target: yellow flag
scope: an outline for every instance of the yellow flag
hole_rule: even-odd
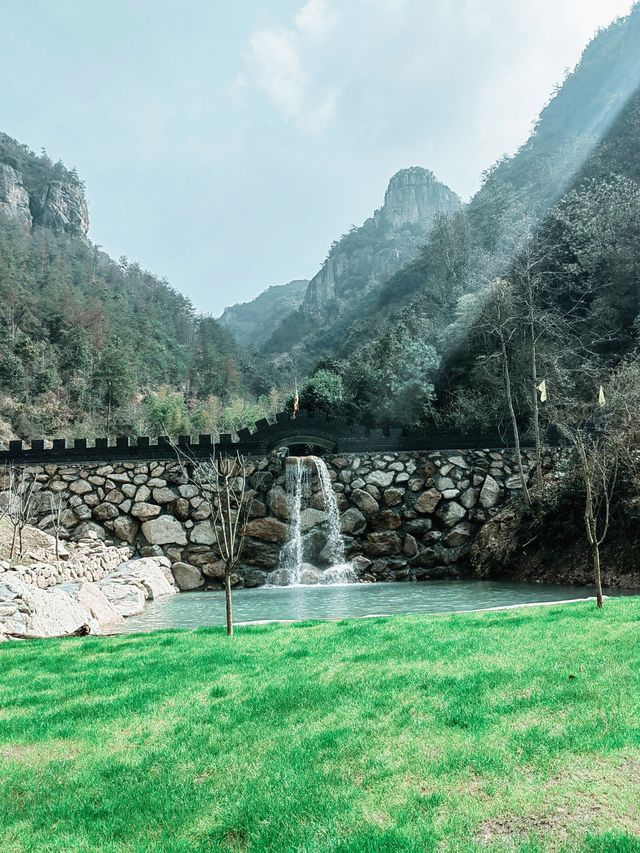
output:
[[[603,387],[604,386],[600,385],[598,400],[600,407],[605,407],[606,403],[606,400]]]
[[[544,380],[536,387],[540,393],[540,401],[544,403],[547,399],[547,391],[546,380]]]

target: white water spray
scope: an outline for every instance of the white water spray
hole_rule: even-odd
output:
[[[344,544],[340,530],[340,515],[329,472],[326,465],[322,459],[313,456],[292,458],[286,462],[286,489],[290,531],[288,540],[281,551],[278,573],[278,581],[283,585],[300,585],[302,577],[304,558],[304,546],[302,534],[302,515],[304,502],[311,494],[311,471],[310,462],[314,464],[320,483],[327,520],[326,524],[327,542],[324,552],[330,565],[323,573],[318,583],[325,584],[349,583],[356,580],[356,575],[351,565],[346,562]]]

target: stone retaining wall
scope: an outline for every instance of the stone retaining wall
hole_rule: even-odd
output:
[[[507,450],[463,450],[357,454],[324,456],[336,495],[348,557],[355,560],[360,576],[368,580],[408,580],[459,576],[465,552],[483,523],[521,489],[512,451]],[[63,520],[69,537],[78,541],[91,532],[127,544],[133,553],[143,556],[167,556],[180,589],[218,588],[224,571],[216,552],[207,503],[177,462],[136,462],[75,465],[49,464],[28,469],[38,480],[37,523],[43,531],[51,527],[51,495],[62,494],[66,505]],[[234,584],[257,587],[269,581],[269,574],[278,567],[280,551],[289,531],[283,460],[272,454],[250,462],[248,485],[252,503],[242,558]],[[302,514],[306,561],[323,568],[326,518],[318,477],[314,474],[306,508]],[[548,450],[544,463],[547,470],[555,464],[557,451]],[[528,470],[532,468],[532,451],[524,451]]]

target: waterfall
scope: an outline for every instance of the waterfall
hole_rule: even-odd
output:
[[[313,581],[322,584],[333,584],[350,583],[357,579],[351,564],[346,561],[344,545],[340,529],[340,515],[328,468],[322,459],[314,456],[302,458],[298,457],[287,460],[285,478],[290,531],[288,539],[281,552],[276,582],[283,585],[296,585],[310,581],[303,579],[304,547],[302,532],[302,517],[304,500],[311,495],[311,462],[315,467],[321,489],[326,517],[325,528],[327,536],[327,543],[323,551],[330,565]]]
[[[305,492],[310,491],[310,474],[309,469],[304,463],[304,459],[298,457],[287,462],[286,466],[285,481],[290,531],[289,538],[282,550],[280,557],[280,568],[283,574],[284,585],[296,585],[300,583],[301,568],[303,563],[303,546],[301,524],[302,505]]]

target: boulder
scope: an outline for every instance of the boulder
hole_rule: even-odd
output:
[[[366,518],[357,508],[351,507],[343,513],[340,519],[340,527],[341,533],[350,534],[348,535],[361,533],[366,528]]]
[[[176,590],[168,579],[163,569],[161,560],[153,557],[124,561],[109,577],[113,578],[120,576],[129,581],[135,581],[141,584],[144,589],[147,598],[152,600],[162,596],[174,594]]]
[[[395,476],[395,472],[391,471],[374,470],[364,478],[367,485],[372,485],[383,489],[391,485]]]
[[[466,517],[466,510],[458,503],[454,501],[448,501],[439,507],[436,514],[445,526],[452,527]]]
[[[129,582],[122,576],[108,576],[96,582],[99,588],[109,600],[116,610],[124,617],[138,615],[143,612],[146,599],[145,592],[141,584],[134,581]]]
[[[287,538],[288,529],[286,524],[275,518],[269,517],[267,518],[261,517],[250,520],[245,527],[245,535],[264,541],[271,542],[280,542]]]
[[[311,564],[307,563],[302,563],[300,570],[300,583],[306,585],[315,585],[321,582],[323,575],[322,571]]]
[[[138,522],[128,516],[122,516],[114,520],[113,530],[116,536],[121,540],[132,544],[137,536],[139,530],[139,526]]]
[[[422,514],[429,514],[433,513],[442,499],[442,494],[436,489],[432,488],[419,495],[416,501],[415,506],[416,511]]]
[[[471,487],[466,490],[461,496],[459,500],[462,506],[463,506],[467,509],[471,509],[477,504],[479,495],[479,490],[475,488]]]
[[[379,510],[379,506],[376,500],[366,491],[360,489],[356,489],[352,491],[350,498],[352,502],[357,506],[360,511],[366,515],[373,514]]]
[[[202,570],[203,574],[210,578],[221,580],[224,579],[225,573],[225,562],[222,560],[207,560],[202,565]]]
[[[407,533],[405,536],[403,550],[404,554],[408,557],[414,557],[418,552],[418,544],[416,539],[411,534]]]
[[[322,524],[327,520],[327,516],[325,512],[309,507],[301,512],[300,519],[301,530],[304,532],[309,530]]]
[[[78,601],[58,586],[45,590],[27,583],[14,572],[10,571],[0,574],[0,633],[8,636],[15,635],[23,637],[49,637],[69,635],[89,627],[90,618]]]
[[[83,495],[88,493],[92,491],[93,489],[92,485],[86,480],[82,479],[78,479],[70,483],[68,487],[70,492],[76,495]]]
[[[389,488],[385,490],[383,497],[384,497],[384,502],[387,507],[391,507],[399,505],[402,501],[404,494],[404,490],[397,488]]]
[[[496,506],[500,498],[501,490],[499,485],[491,475],[487,475],[479,495],[479,500],[480,506],[486,509]]]
[[[92,537],[96,537],[102,540],[106,539],[106,534],[105,530],[94,522],[86,521],[77,526],[74,530],[72,538],[76,541]]]
[[[367,540],[364,544],[364,550],[367,555],[375,557],[395,554],[400,551],[400,541],[398,536],[395,532],[389,531],[374,532],[367,535]]]
[[[211,545],[216,544],[216,536],[212,524],[207,521],[197,523],[190,532],[190,540],[192,544]]]
[[[91,627],[91,633],[97,633],[121,624],[125,621],[120,613],[109,600],[97,584],[83,581],[71,581],[60,584],[58,588],[67,593],[80,604],[92,622]]]
[[[101,503],[93,509],[93,514],[98,521],[103,522],[113,520],[119,516],[119,511],[117,507],[110,503]]]
[[[170,544],[187,545],[187,540],[186,533],[179,521],[171,516],[163,515],[143,522],[142,527],[142,531],[148,543],[152,545],[161,545]]]
[[[283,488],[279,486],[274,486],[267,494],[267,503],[270,510],[276,517],[287,520],[289,515],[287,496]]]
[[[154,488],[152,493],[153,499],[156,503],[161,505],[171,503],[176,500],[176,495],[173,490],[167,487],[161,487],[159,488]]]
[[[131,515],[139,519],[144,522],[150,519],[157,518],[161,513],[161,508],[153,504],[145,502],[135,502],[131,509]]]
[[[199,569],[185,562],[176,562],[171,567],[174,579],[180,591],[189,591],[199,589],[204,586],[205,580]]]
[[[467,522],[458,523],[443,539],[443,543],[448,547],[458,547],[463,546],[470,542],[474,531],[473,526]]]
[[[268,569],[273,569],[278,565],[280,547],[274,543],[269,543],[254,539],[246,538],[244,542],[241,556],[242,560],[256,566]]]
[[[373,530],[381,530],[398,529],[401,525],[402,520],[399,513],[392,510],[387,509],[374,514],[370,519],[370,524]]]
[[[268,576],[265,571],[258,569],[246,567],[243,571],[244,587],[247,588],[253,588],[263,586],[267,581]]]

